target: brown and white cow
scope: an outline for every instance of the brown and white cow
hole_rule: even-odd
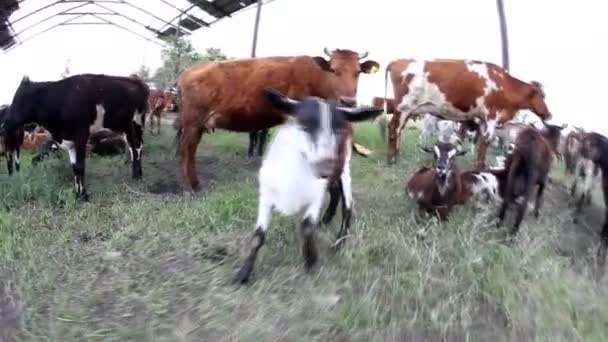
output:
[[[188,191],[197,191],[199,184],[195,168],[195,154],[204,130],[216,128],[239,132],[249,132],[268,128],[284,123],[286,116],[274,107],[262,94],[262,88],[271,87],[291,98],[300,99],[306,96],[315,96],[325,99],[338,99],[350,104],[356,104],[357,87],[360,74],[376,72],[379,68],[379,64],[373,60],[360,61],[368,55],[349,50],[336,49],[330,52],[324,49],[329,58],[304,56],[290,56],[255,58],[215,62],[194,65],[181,74],[178,83],[181,94],[180,109],[181,131],[178,151],[181,158],[182,169]]]
[[[526,83],[514,77],[500,67],[492,63],[473,60],[454,60],[448,59],[430,60],[398,59],[389,63],[386,69],[385,80],[385,93],[390,74],[398,111],[389,123],[389,136],[387,160],[390,164],[396,162],[399,149],[401,132],[410,118],[427,113],[434,115],[447,120],[464,121],[478,119],[481,123],[483,137],[479,139],[478,160],[479,166],[485,166],[485,157],[489,139],[493,138],[495,126],[513,118],[518,110],[529,109],[544,120],[550,119],[551,115],[545,102],[545,95],[541,85],[537,82]]]
[[[154,120],[156,117],[157,123],[157,134],[160,134],[161,122],[161,117],[163,112],[168,110],[175,102],[176,94],[168,89],[151,89],[148,100],[148,105],[150,113],[150,126],[149,128],[152,132],[154,128]]]

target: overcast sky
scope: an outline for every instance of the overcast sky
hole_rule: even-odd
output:
[[[370,50],[369,58],[378,61],[383,69],[375,75],[361,75],[358,100],[368,103],[372,96],[383,95],[384,67],[392,59],[405,57],[424,58],[471,58],[500,63],[500,40],[495,2],[491,0],[366,0],[277,0],[263,7],[257,56],[306,54],[322,56],[324,46],[354,49],[359,51]],[[608,133],[604,118],[608,112],[601,104],[606,93],[608,51],[602,47],[608,34],[608,22],[604,17],[608,6],[601,0],[505,0],[508,21],[511,56],[511,73],[524,80],[538,80],[544,84],[549,106],[559,122],[567,122]],[[54,80],[59,78],[67,59],[71,59],[71,73],[87,72],[126,75],[137,70],[142,63],[154,69],[160,65],[160,47],[122,30],[109,26],[61,26],[31,40],[11,51],[0,55],[0,103],[9,103],[22,75],[27,74],[34,80]],[[251,9],[196,32],[191,39],[196,48],[218,47],[231,57],[249,57],[256,9]],[[136,4],[162,14],[163,20],[176,13],[158,0],[131,0]],[[17,32],[30,24],[64,8],[59,7],[23,20],[16,25]],[[156,28],[161,22],[131,8],[128,15]],[[26,0],[22,6],[24,10],[43,6],[55,0]],[[42,29],[67,18],[66,16],[47,21]],[[122,20],[125,26],[145,32],[132,23]],[[23,16],[25,11],[13,13],[13,20]],[[171,0],[177,5],[186,4],[185,0]],[[94,20],[81,17],[80,22]]]

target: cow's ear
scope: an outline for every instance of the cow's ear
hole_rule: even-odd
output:
[[[329,72],[333,72],[333,70],[331,67],[330,63],[325,58],[318,56],[314,57],[313,58],[313,59],[319,66],[322,70]]]
[[[275,89],[269,87],[265,87],[262,91],[264,95],[271,103],[275,108],[286,114],[294,114],[296,111],[299,104],[299,101],[292,99]]]
[[[368,107],[354,108],[350,107],[340,106],[336,108],[341,112],[342,112],[347,120],[351,122],[356,122],[368,120],[376,117],[382,113],[384,109],[373,107]]]
[[[360,63],[360,66],[361,72],[371,74],[378,72],[380,68],[380,64],[373,60],[369,60],[362,63]]]

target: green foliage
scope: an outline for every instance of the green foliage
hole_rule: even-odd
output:
[[[149,82],[153,80],[152,79],[150,75],[150,68],[147,66],[142,64],[140,67],[140,69],[133,74],[139,77],[139,78],[145,82]]]
[[[197,52],[190,41],[180,37],[170,41],[168,47],[162,50],[162,55],[163,65],[156,70],[152,79],[158,89],[172,86],[177,80],[180,74],[187,68],[194,64],[203,62],[227,60],[228,58],[219,48],[207,48],[204,54]]]

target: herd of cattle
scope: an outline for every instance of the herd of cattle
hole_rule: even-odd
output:
[[[184,71],[171,89],[152,89],[136,76],[125,77],[90,74],[75,75],[58,81],[35,82],[24,76],[15,93],[11,104],[0,109],[0,132],[2,151],[7,160],[9,175],[19,168],[19,148],[38,148],[37,161],[54,148],[67,150],[72,167],[77,197],[88,200],[84,179],[86,153],[102,155],[128,153],[132,164],[132,178],[139,179],[143,175],[141,158],[146,117],[150,117],[150,130],[160,132],[162,112],[170,110],[180,113],[174,123],[178,140],[178,150],[186,192],[199,189],[195,157],[202,135],[220,129],[249,133],[248,155],[252,157],[257,146],[259,156],[264,155],[259,174],[259,192],[258,215],[250,252],[236,278],[238,282],[248,282],[259,248],[263,245],[273,209],[289,215],[303,211],[302,229],[306,265],[311,268],[317,259],[315,232],[320,223],[329,224],[342,201],[342,223],[334,246],[339,249],[350,230],[353,201],[350,167],[352,151],[366,156],[365,149],[354,142],[352,122],[376,120],[387,143],[387,164],[398,162],[402,132],[410,119],[419,119],[421,149],[433,155],[433,166],[421,166],[408,180],[405,190],[421,210],[446,221],[454,205],[492,203],[501,205],[498,215],[501,224],[509,206],[518,206],[512,233],[516,233],[523,219],[529,198],[537,190],[533,214],[538,217],[552,162],[557,158],[564,159],[576,202],[576,217],[590,201],[590,190],[595,179],[601,176],[605,199],[608,203],[608,181],[602,176],[608,173],[608,140],[603,135],[567,125],[556,126],[548,123],[552,116],[545,101],[545,93],[540,83],[521,81],[495,64],[473,60],[430,60],[396,59],[386,66],[384,96],[373,98],[371,106],[361,106],[356,101],[359,75],[378,72],[380,64],[366,59],[368,54],[343,49],[325,50],[325,56],[262,57],[196,64]],[[466,142],[477,152],[477,164],[472,170],[460,171],[454,159],[467,153]],[[487,147],[497,141],[504,152],[496,166],[486,165]],[[269,146],[265,148],[268,129],[281,125]],[[608,245],[608,213],[601,233],[603,245]],[[326,191],[329,195],[329,204],[322,219],[320,215]],[[388,80],[393,88],[393,98],[388,97]]]

